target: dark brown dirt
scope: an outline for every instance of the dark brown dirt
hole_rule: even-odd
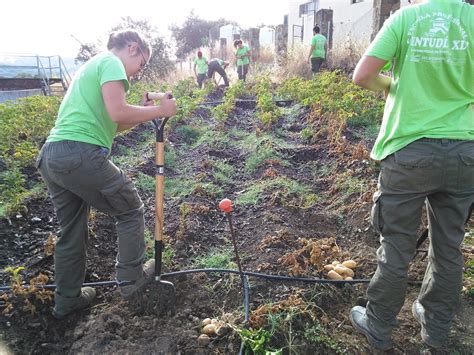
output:
[[[241,341],[233,327],[242,326],[244,319],[242,291],[238,275],[198,273],[167,278],[176,285],[176,315],[158,314],[154,311],[159,286],[151,283],[144,293],[131,302],[122,301],[115,286],[98,287],[98,296],[91,308],[73,314],[65,320],[58,321],[51,317],[51,300],[43,304],[34,300],[37,310],[35,314],[26,313],[19,305],[8,314],[0,314],[0,353],[39,354],[238,354]],[[298,253],[294,263],[285,264],[284,257],[303,248],[305,244],[318,245],[331,239],[340,251],[328,256],[326,262],[339,258],[348,257],[358,261],[355,278],[370,278],[376,268],[375,259],[378,237],[369,225],[370,195],[374,191],[377,173],[375,169],[368,169],[366,162],[335,152],[324,135],[312,143],[301,141],[299,133],[305,126],[307,108],[301,108],[300,115],[287,120],[284,116],[273,130],[280,129],[280,138],[292,144],[287,148],[280,148],[278,152],[289,158],[290,165],[281,165],[270,161],[250,176],[253,181],[263,181],[269,173],[288,177],[309,185],[320,199],[313,207],[306,209],[300,207],[279,191],[271,191],[257,204],[246,207],[234,206],[233,219],[237,234],[239,252],[246,270],[274,274],[325,277],[320,268],[309,263],[309,251]],[[250,309],[252,322],[264,321],[264,326],[269,329],[268,318],[259,318],[263,305],[271,304],[288,316],[272,337],[270,345],[286,354],[346,353],[355,354],[374,353],[363,337],[355,332],[349,322],[348,313],[352,305],[365,304],[365,284],[334,286],[281,282],[250,278]],[[195,268],[194,260],[217,248],[231,247],[228,224],[216,205],[223,196],[234,199],[249,187],[249,177],[243,172],[246,155],[234,146],[224,149],[206,145],[192,149],[176,131],[176,126],[168,131],[169,141],[178,152],[178,167],[191,163],[193,173],[185,173],[175,166],[167,171],[169,177],[187,179],[190,175],[202,174],[203,178],[213,180],[206,161],[210,158],[223,160],[235,167],[235,175],[221,197],[198,190],[188,196],[176,199],[165,197],[165,232],[168,247],[175,251],[164,272]],[[57,234],[58,226],[50,200],[37,199],[28,202],[26,210],[8,220],[0,220],[0,268],[22,265],[26,268],[21,274],[26,281],[41,272],[53,278],[53,256],[45,256],[44,245],[49,234]],[[114,263],[117,247],[113,219],[99,212],[93,211],[89,244],[86,282],[114,279]],[[416,283],[410,285],[406,303],[399,316],[400,325],[394,332],[395,354],[416,354],[424,349],[419,334],[419,327],[411,315],[410,306],[418,291]],[[473,304],[471,299],[464,298],[449,341],[450,353],[472,354],[474,334],[472,327]],[[334,185],[336,176],[349,170],[366,181],[366,192],[348,194],[341,201],[340,191]],[[254,107],[237,107],[225,126],[251,133],[256,128]],[[220,336],[212,336],[209,345],[198,345],[202,319],[210,317],[228,325]],[[134,149],[150,125],[143,125],[116,139],[112,154],[119,154],[121,146]],[[154,230],[154,192],[140,191],[146,207],[146,228]],[[418,257],[410,268],[410,280],[421,281],[426,261]],[[154,175],[154,160],[150,159],[127,173],[133,177],[139,172],[150,176]],[[314,171],[327,166],[336,166],[333,175],[315,175]],[[209,109],[201,109],[199,116],[208,124],[213,124]],[[182,218],[180,208],[185,202],[192,211]],[[9,275],[2,273],[1,280],[4,285],[9,282]],[[312,338],[303,334],[319,329]],[[154,149],[154,141],[149,141],[149,150]],[[217,93],[213,99],[222,97]]]

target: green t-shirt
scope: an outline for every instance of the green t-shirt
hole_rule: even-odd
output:
[[[203,56],[201,58],[197,57],[194,60],[194,64],[196,64],[197,68],[197,74],[206,74],[208,69],[207,58]]]
[[[326,37],[321,34],[317,34],[312,38],[311,42],[311,46],[314,46],[314,49],[311,55],[312,58],[325,58],[325,49]]]
[[[241,56],[246,54],[251,51],[249,47],[244,45],[242,48],[237,48],[237,49],[235,53],[236,56]],[[245,57],[237,59],[237,66],[245,65],[250,63],[250,61],[249,56],[245,56]]]
[[[221,59],[217,58],[214,58],[209,61],[211,62],[216,62],[221,66],[223,67],[225,63],[225,61]]]
[[[474,7],[459,0],[429,0],[428,2],[403,8],[389,18],[364,54],[388,61],[395,59],[390,92],[385,105],[384,115],[379,134],[371,153],[372,159],[381,160],[412,142],[421,138],[440,138],[466,140],[474,140],[474,73],[473,69],[474,57]]]
[[[117,130],[117,124],[113,122],[107,112],[101,90],[102,85],[111,81],[123,81],[125,91],[128,91],[129,84],[124,66],[120,59],[110,52],[104,52],[93,57],[78,70],[60,106],[57,119],[54,127],[51,131],[47,141],[50,142],[68,140],[83,142],[105,147],[110,149]]]

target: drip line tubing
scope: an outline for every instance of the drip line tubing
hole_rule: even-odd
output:
[[[279,281],[298,282],[320,284],[348,284],[369,283],[370,279],[339,280],[322,279],[318,278],[298,277],[278,275],[274,275],[254,272],[247,271],[243,271],[243,274],[247,277],[252,277],[261,278],[273,281]],[[161,274],[161,278],[168,278],[183,275],[197,273],[220,273],[239,274],[239,270],[214,268],[206,268],[202,269],[191,269],[166,273]],[[119,281],[116,280],[112,281],[101,281],[84,283],[83,286],[124,286],[130,284],[130,281]],[[37,288],[52,289],[56,288],[56,284],[47,284],[43,285],[35,285]],[[7,291],[11,290],[11,286],[1,286],[0,291]],[[25,289],[30,286],[24,285]]]

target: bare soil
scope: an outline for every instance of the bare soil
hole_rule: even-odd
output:
[[[314,142],[301,141],[300,132],[306,125],[308,108],[299,107],[296,114],[282,118],[271,130],[288,144],[287,148],[277,147],[288,158],[289,166],[268,161],[249,177],[244,173],[245,153],[234,146],[221,148],[205,145],[194,149],[173,129],[167,132],[168,141],[178,152],[178,164],[166,172],[168,177],[186,179],[191,177],[178,168],[186,164],[192,164],[192,174],[212,179],[207,160],[222,159],[235,168],[235,176],[223,195],[214,195],[198,189],[184,198],[174,199],[165,196],[165,231],[167,247],[173,249],[174,255],[163,272],[193,269],[195,259],[216,248],[231,247],[229,228],[224,216],[216,207],[223,197],[234,199],[248,189],[252,182],[263,181],[269,176],[285,176],[309,185],[320,199],[312,208],[304,209],[291,201],[280,191],[267,192],[264,199],[257,204],[245,207],[237,206],[232,216],[237,235],[239,251],[245,270],[278,275],[294,275],[312,277],[326,277],[320,265],[338,258],[351,258],[358,262],[355,279],[370,278],[376,269],[375,252],[378,246],[378,235],[371,229],[369,219],[372,195],[376,185],[377,169],[369,169],[365,160],[352,158],[350,152],[359,142],[354,131],[346,128],[347,153],[336,152],[324,133]],[[157,301],[158,285],[151,283],[144,293],[131,302],[123,302],[115,286],[97,287],[98,296],[91,307],[59,321],[51,317],[52,301],[35,302],[36,311],[33,315],[17,306],[11,313],[0,315],[0,353],[31,354],[239,354],[241,340],[234,327],[242,326],[244,320],[242,287],[238,276],[220,273],[196,273],[166,279],[176,285],[176,314],[157,314],[154,307]],[[269,312],[263,305],[272,305],[273,314],[286,314],[285,318],[273,335],[269,345],[288,354],[344,353],[357,354],[375,353],[363,337],[354,331],[348,318],[350,308],[356,304],[365,305],[366,284],[338,286],[264,280],[250,277],[250,326],[271,328]],[[51,202],[47,198],[28,201],[27,209],[7,220],[0,221],[0,269],[14,265],[26,266],[21,276],[27,281],[41,272],[53,279],[53,256],[45,256],[44,247],[49,234],[57,234],[58,225]],[[94,210],[89,238],[86,283],[115,279],[114,267],[117,245],[113,218]],[[419,334],[420,328],[410,313],[411,303],[416,297],[427,261],[418,255],[410,269],[410,284],[405,305],[399,316],[400,325],[394,332],[395,354],[417,354],[425,349]],[[449,340],[448,353],[467,354],[474,353],[473,300],[463,296],[461,308],[455,320]],[[255,107],[237,107],[225,123],[225,129],[235,128],[248,133],[260,128],[255,120]],[[334,185],[338,175],[348,171],[366,182],[365,190],[341,196],[340,189]],[[154,129],[151,125],[142,125],[129,133],[116,139],[112,153],[119,156],[122,146],[134,149],[147,131]],[[220,335],[212,336],[209,345],[200,345],[197,339],[200,334],[202,319],[213,318],[226,325]],[[148,153],[144,163],[126,171],[133,178],[140,172],[154,177],[154,141],[150,140]],[[154,197],[151,191],[139,191],[146,207],[146,227],[152,231],[154,224]],[[317,263],[310,263],[310,249],[301,250],[308,246],[328,246]],[[215,126],[209,110],[202,108],[196,114],[204,125]],[[314,172],[329,166],[335,167],[333,174],[325,175]],[[179,210],[184,202],[191,207],[191,212],[182,217]],[[2,273],[1,284],[9,284],[9,275]],[[38,179],[37,172],[31,171],[31,179]],[[223,94],[216,93],[211,99],[219,99]]]

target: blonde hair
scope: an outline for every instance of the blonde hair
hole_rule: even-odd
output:
[[[141,50],[148,53],[151,57],[152,51],[150,46],[146,40],[136,31],[128,29],[129,30],[123,30],[111,33],[107,45],[107,49],[110,50],[114,48],[119,50],[123,48],[132,42],[136,42]]]

